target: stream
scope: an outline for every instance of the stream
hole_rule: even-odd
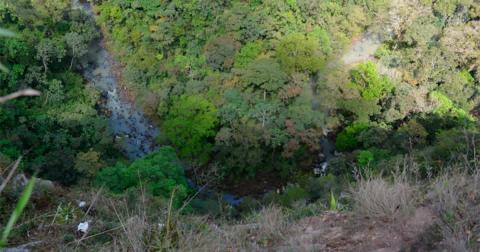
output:
[[[159,147],[156,142],[156,138],[158,135],[158,129],[153,123],[137,106],[126,99],[115,75],[115,63],[112,57],[104,47],[103,39],[99,39],[90,45],[88,52],[82,63],[83,69],[83,74],[89,85],[93,86],[101,92],[105,102],[104,103],[102,109],[108,111],[110,128],[116,142],[121,145],[123,153],[131,160],[140,158],[154,151]],[[81,3],[77,1],[72,1],[75,7],[83,9],[85,13],[94,18],[94,14],[89,3]]]
[[[83,67],[83,75],[89,84],[101,92],[104,102],[102,109],[108,111],[109,121],[110,128],[116,142],[121,143],[121,149],[127,158],[134,160],[142,157],[158,149],[159,145],[155,142],[159,132],[157,126],[144,114],[142,110],[130,101],[126,99],[114,71],[116,71],[115,62],[112,56],[104,46],[104,39],[99,39],[90,45],[88,53],[81,63]],[[189,186],[198,191],[201,196],[208,197],[212,197],[220,193],[211,189],[197,185],[192,180],[188,179]],[[72,7],[83,10],[90,18],[95,18],[95,15],[90,4],[86,2],[81,2],[77,0],[72,0]],[[224,201],[233,206],[238,206],[243,201],[243,197],[239,197],[229,193],[222,192],[221,194]]]

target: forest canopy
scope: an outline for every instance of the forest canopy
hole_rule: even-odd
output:
[[[370,228],[388,223],[417,223],[418,216],[429,215],[444,228],[443,237],[466,238],[462,246],[478,246],[478,185],[469,182],[479,179],[478,161],[480,102],[480,2],[475,0],[93,0],[0,0],[0,227],[1,231],[0,250],[8,244],[41,244],[47,240],[64,250],[109,251],[124,246],[126,251],[170,251],[206,240],[218,240],[224,250],[237,249],[229,243],[236,241],[242,246],[274,250],[273,241],[286,242],[287,234],[269,224],[276,222],[279,226],[327,211],[326,217],[312,218],[323,228],[341,219],[345,226],[352,215],[341,213],[357,208],[369,218],[355,218]],[[405,235],[413,246],[438,236],[436,227],[427,229],[418,240]],[[35,96],[21,97],[24,91],[34,91]]]
[[[272,0],[250,1],[160,1],[114,0],[93,1],[87,12],[67,1],[4,1],[0,6],[1,25],[18,35],[2,39],[0,46],[1,61],[10,71],[0,73],[1,95],[28,86],[44,92],[40,98],[16,100],[2,107],[0,136],[1,156],[7,162],[27,151],[25,170],[40,172],[40,176],[67,184],[89,181],[112,168],[122,156],[119,149],[122,136],[112,134],[108,123],[109,115],[100,111],[106,95],[90,85],[83,75],[91,46],[100,42],[112,54],[121,87],[159,129],[159,136],[154,141],[160,146],[172,146],[189,176],[215,173],[219,180],[238,181],[264,174],[273,174],[281,180],[309,171],[328,157],[330,173],[343,175],[351,164],[380,171],[403,155],[418,151],[423,160],[433,160],[437,165],[447,161],[454,153],[444,156],[437,154],[444,152],[443,141],[454,141],[460,129],[476,132],[476,118],[479,99],[479,3],[469,0],[447,1],[396,1],[378,0],[360,1]],[[131,168],[120,163],[118,170]],[[323,145],[325,139],[336,144]]]

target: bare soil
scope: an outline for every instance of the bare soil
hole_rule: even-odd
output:
[[[308,217],[300,221],[299,225],[302,229],[296,237],[292,237],[287,243],[286,247],[293,248],[297,251],[323,251],[327,252],[334,251],[378,252],[411,251],[431,251],[427,243],[421,244],[424,237],[430,233],[435,222],[436,218],[433,212],[427,207],[420,207],[410,216],[395,220],[376,220],[356,217],[350,214],[328,212],[319,216]]]

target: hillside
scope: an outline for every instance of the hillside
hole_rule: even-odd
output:
[[[476,213],[479,206],[477,199],[480,86],[480,2],[473,0],[364,0],[360,1],[312,0],[181,0],[0,0],[0,246],[35,251],[388,251],[478,251],[480,238]]]

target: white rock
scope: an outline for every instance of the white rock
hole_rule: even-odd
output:
[[[78,228],[77,226],[77,231],[84,233],[86,233],[88,231],[89,225],[89,221],[85,221],[87,222],[83,222],[79,223]]]
[[[80,209],[81,208],[84,208],[86,206],[86,202],[84,201],[80,201],[78,205]]]

